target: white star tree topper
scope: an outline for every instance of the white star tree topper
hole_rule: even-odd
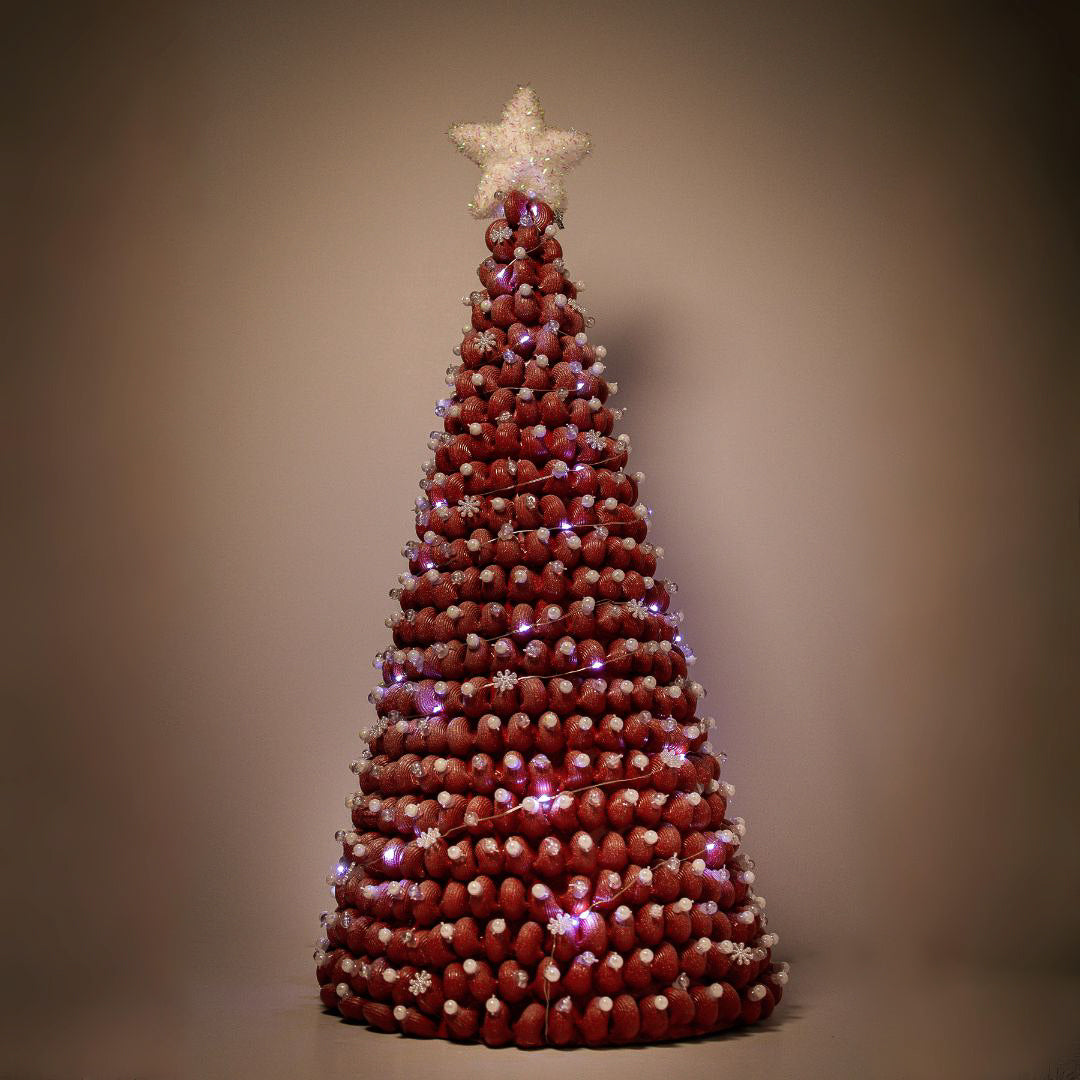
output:
[[[454,124],[447,133],[460,151],[482,169],[482,176],[469,209],[478,218],[496,215],[501,207],[500,193],[518,190],[547,202],[557,214],[566,206],[565,174],[590,151],[590,136],[572,129],[562,130],[546,126],[542,107],[534,90],[528,86],[519,86],[504,108],[501,121],[496,124]]]

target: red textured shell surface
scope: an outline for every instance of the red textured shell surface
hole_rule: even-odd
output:
[[[328,883],[334,896],[314,955],[322,1005],[378,1031],[516,1047],[618,1045],[690,1038],[764,1020],[781,1000],[789,971],[772,957],[776,943],[743,841],[747,823],[729,812],[734,788],[720,777],[722,760],[709,741],[713,720],[700,711],[706,691],[689,675],[694,660],[672,605],[675,584],[657,575],[663,551],[648,540],[649,510],[640,500],[642,474],[626,472],[631,440],[617,432],[616,384],[606,378],[605,349],[590,340],[591,321],[563,261],[557,209],[533,193],[509,189],[483,237],[487,251],[477,271],[481,287],[464,299],[471,312],[449,379],[452,392],[435,408],[444,430],[433,432],[416,511],[416,538],[404,544],[407,566],[391,593],[398,607],[386,622],[393,641],[374,661],[382,682],[370,694],[377,718],[367,731]]]

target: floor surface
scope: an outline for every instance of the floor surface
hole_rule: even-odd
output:
[[[65,1020],[63,1011],[41,1012],[3,1040],[0,1075],[27,1080],[49,1077],[120,1078],[190,1077],[205,1080],[372,1078],[406,1080],[435,1076],[440,1080],[508,1080],[536,1076],[583,1076],[593,1080],[650,1080],[677,1076],[681,1080],[726,1077],[883,1080],[943,1077],[954,1080],[1073,1080],[1080,1077],[1080,979],[929,973],[922,982],[893,980],[886,990],[806,961],[799,965],[781,1007],[768,1022],[755,1028],[702,1040],[640,1048],[517,1051],[377,1034],[323,1012],[312,980],[297,978],[230,991],[208,990],[192,997],[198,1003],[163,1025],[131,1008],[123,1013],[84,1001],[77,1021]]]

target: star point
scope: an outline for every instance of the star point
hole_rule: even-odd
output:
[[[512,190],[520,190],[531,196],[544,199],[558,215],[566,206],[565,174],[591,150],[590,136],[574,129],[562,130],[545,125],[543,107],[531,85],[518,86],[503,110],[501,122],[494,124],[453,124],[447,133],[458,150],[482,169],[482,175],[469,209],[477,218],[498,214],[502,195]]]

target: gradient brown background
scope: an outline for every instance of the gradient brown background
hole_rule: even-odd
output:
[[[4,1021],[0,1074],[13,1076],[414,1075],[435,1060],[448,1076],[524,1070],[795,1076],[1036,1076],[1080,1058],[1066,1018],[1077,1006],[1077,555],[1076,204],[1067,152],[1075,136],[1076,22],[1063,5],[881,6],[873,4],[320,4],[38,4],[8,13],[6,74],[11,186],[6,375],[10,624],[5,764]],[[695,649],[775,927],[796,970],[782,1016],[768,1032],[685,1047],[537,1059],[378,1038],[320,1015],[309,959],[370,686],[429,429],[482,247],[482,228],[463,212],[477,174],[444,138],[450,121],[493,119],[517,82],[535,84],[552,123],[591,131],[596,151],[573,176],[564,245],[629,410],[625,422]]]

